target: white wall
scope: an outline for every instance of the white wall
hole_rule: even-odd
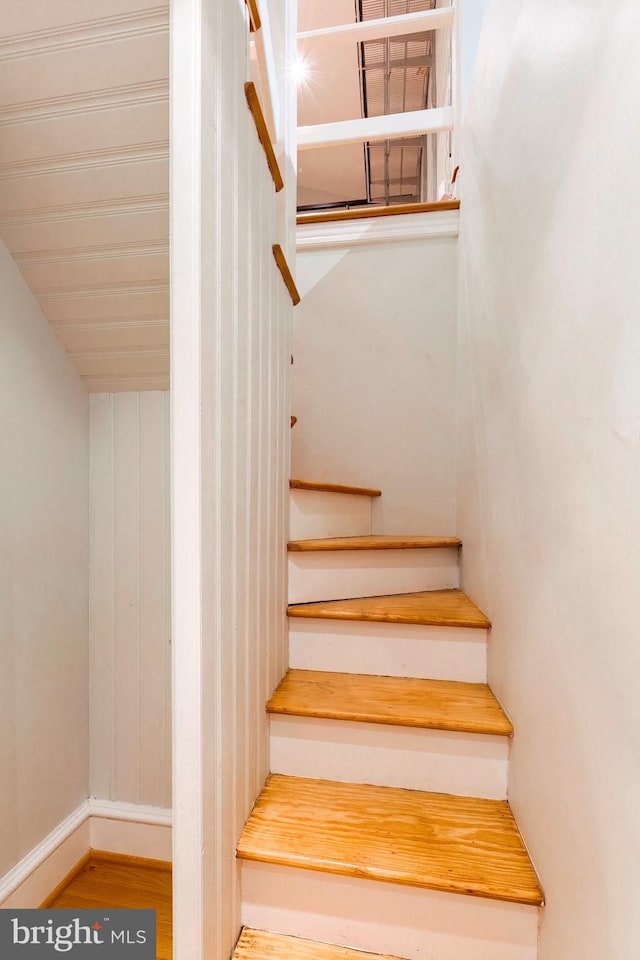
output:
[[[487,0],[457,0],[456,7],[457,29],[456,42],[458,47],[459,69],[457,80],[460,86],[460,106],[463,113],[466,108],[472,84],[478,48],[485,12],[487,5]]]
[[[458,531],[463,538],[464,586],[493,619],[489,679],[516,725],[511,759],[510,799],[543,882],[547,903],[541,931],[540,960],[594,959],[637,956],[640,945],[640,831],[640,646],[638,642],[640,535],[640,275],[637,262],[640,129],[634,119],[640,114],[640,9],[634,0],[562,4],[525,0],[493,0],[488,9],[467,119],[461,228],[460,381],[462,389]]]
[[[244,98],[243,83],[248,76],[247,29],[244,4],[202,0],[182,0],[172,5],[172,164],[171,383],[174,781],[174,949],[177,960],[228,960],[240,928],[239,872],[235,854],[237,839],[268,771],[268,735],[264,703],[286,668],[286,539],[289,461],[289,383],[292,305],[272,256],[272,244],[279,239],[274,186]]]
[[[98,798],[166,807],[171,806],[171,677],[169,396],[167,392],[93,394],[90,399],[91,641],[91,794]]]
[[[294,315],[293,412],[299,420],[292,433],[292,477],[360,485],[381,488],[384,495],[374,503],[374,533],[419,533],[441,535],[455,534],[455,488],[454,483],[456,252],[455,238],[434,238],[420,241],[384,243],[342,250],[302,252],[298,257],[298,285],[303,298]]]
[[[7,871],[86,798],[88,789],[88,400],[86,391],[6,250],[0,242],[0,790],[0,876]]]

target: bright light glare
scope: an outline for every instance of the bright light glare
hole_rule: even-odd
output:
[[[290,66],[290,72],[292,79],[298,87],[305,85],[310,78],[310,66],[308,60],[300,54],[298,54]]]

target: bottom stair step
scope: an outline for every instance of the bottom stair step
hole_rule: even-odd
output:
[[[537,906],[543,903],[543,894],[507,802],[397,788],[345,783],[273,774],[268,780],[252,812],[238,844],[238,856],[244,859],[342,875]]]
[[[281,935],[244,927],[231,960],[397,960],[389,955],[374,954],[316,941]]]

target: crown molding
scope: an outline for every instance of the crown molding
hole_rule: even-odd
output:
[[[155,80],[140,82],[93,91],[3,105],[0,109],[0,126],[16,125],[37,120],[59,119],[76,115],[96,113],[120,108],[157,103],[169,103],[169,82],[167,77]]]
[[[28,58],[76,48],[116,42],[135,38],[169,33],[169,5],[163,4],[140,12],[128,13],[81,22],[72,23],[68,25],[13,35],[0,41],[0,63]]]
[[[79,152],[0,164],[0,181],[18,179],[23,179],[83,171],[104,167],[110,168],[133,164],[169,160],[169,142],[164,140],[116,148],[108,148],[101,150]]]

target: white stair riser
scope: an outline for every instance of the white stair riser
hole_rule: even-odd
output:
[[[332,672],[358,673],[372,675],[483,682],[487,680],[487,631],[482,629],[335,620],[318,620],[290,617],[289,622],[289,658],[291,668]]]
[[[357,948],[365,951],[389,954],[411,960],[530,960],[536,960],[538,909],[534,907],[357,878],[345,877],[308,870],[246,861],[242,865],[242,923],[250,927]]]
[[[296,540],[351,536],[366,536],[371,534],[371,498],[365,496],[341,494],[326,492],[297,490],[290,490],[290,540]]]
[[[289,557],[289,603],[299,603],[323,600],[344,599],[457,587],[459,582],[458,548],[437,548],[431,549],[290,552]]]
[[[276,773],[354,783],[364,783],[493,799],[506,799],[509,739],[505,737],[469,734],[369,723],[275,715],[270,716],[270,770]]]

